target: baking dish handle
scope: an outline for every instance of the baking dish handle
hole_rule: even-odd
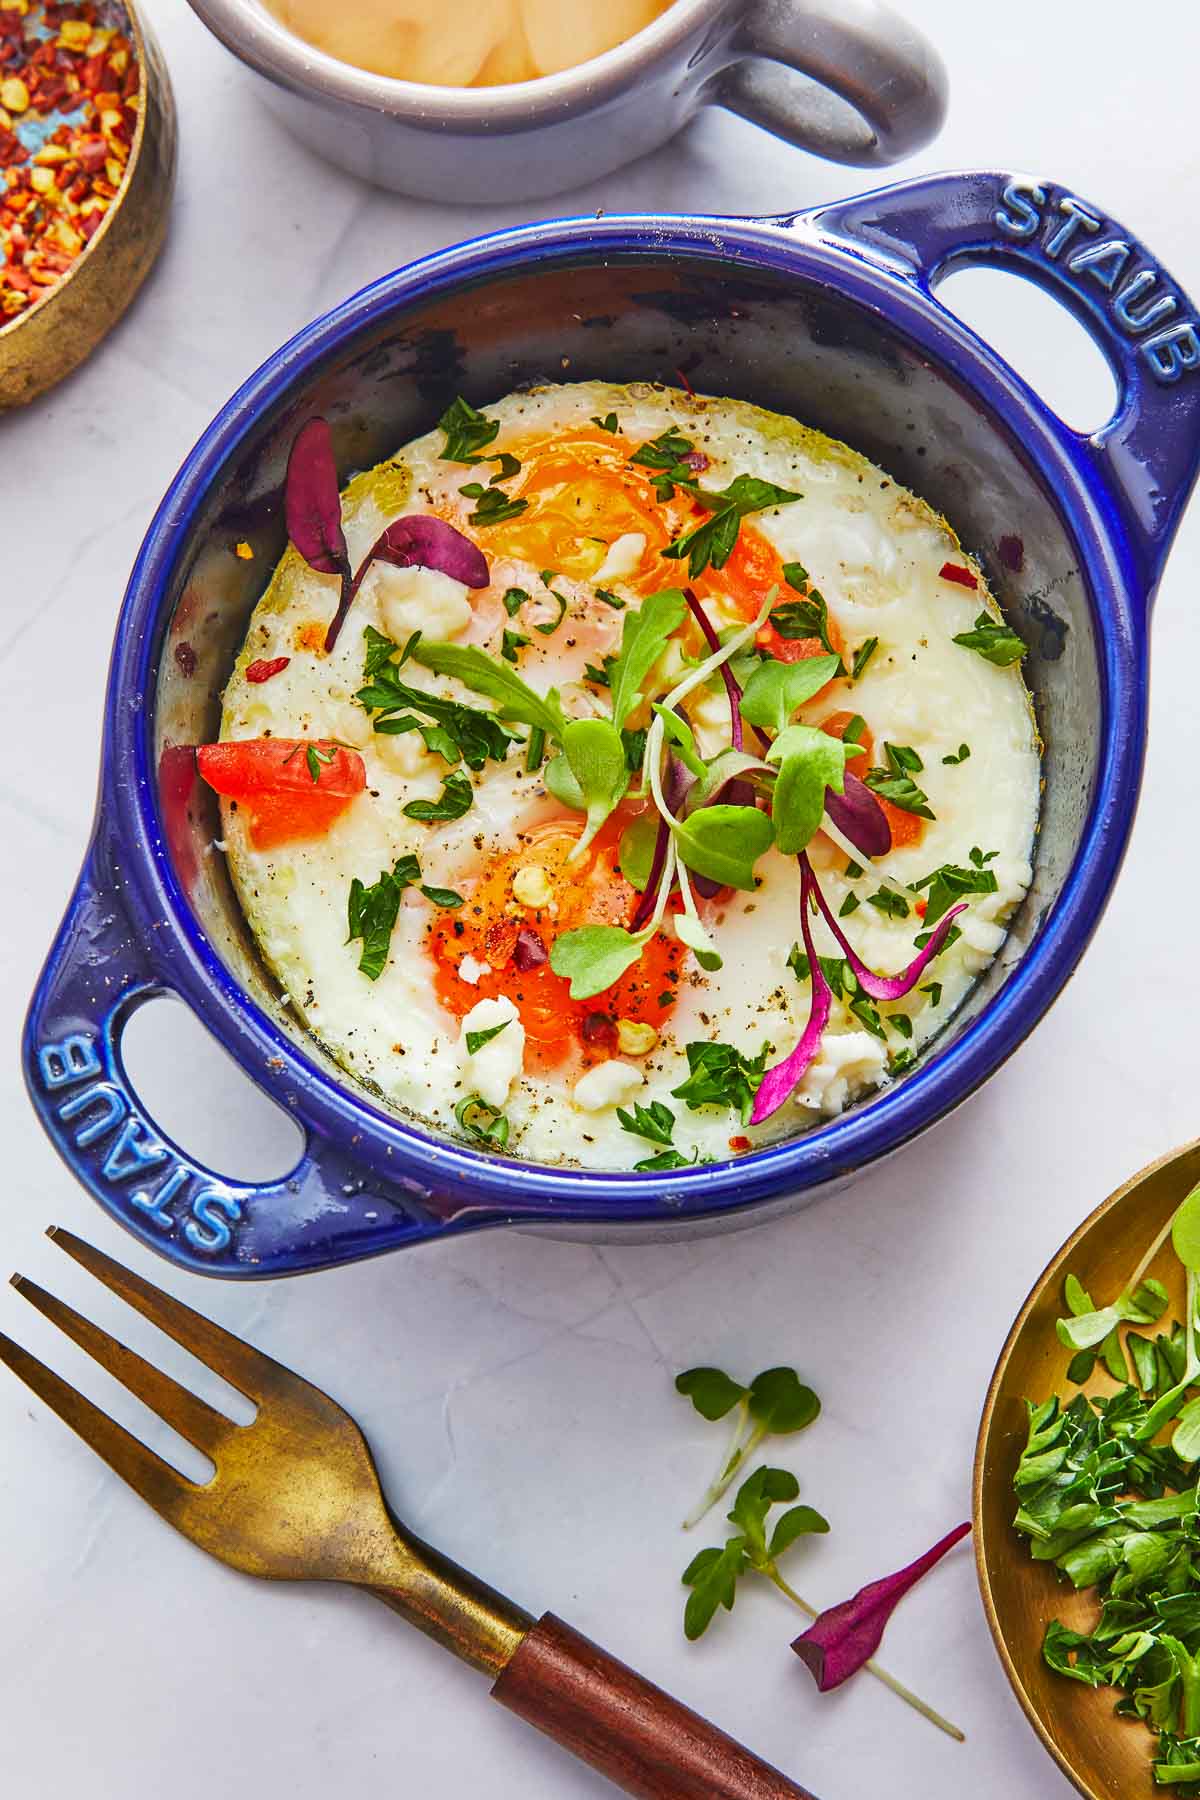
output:
[[[133,1088],[120,1053],[123,1029],[139,1005],[164,994],[180,997],[180,985],[172,980],[165,931],[161,954],[153,933],[140,933],[127,910],[118,856],[101,831],[94,842],[29,1007],[23,1042],[24,1072],[33,1104],[53,1144],[86,1190],[118,1221],[152,1248],[193,1272],[224,1277],[269,1277],[301,1272],[411,1244],[456,1228],[394,1182],[384,1182],[298,1116],[306,1132],[305,1148],[295,1167],[277,1181],[239,1182],[217,1174],[171,1141],[152,1120]]]
[[[1113,419],[1092,436],[1066,431],[1100,473],[1125,526],[1143,590],[1149,599],[1157,584],[1181,514],[1200,467],[1200,315],[1189,297],[1131,233],[1096,207],[1053,182],[1010,172],[946,174],[896,185],[799,216],[808,224],[851,245],[931,291],[954,267],[1002,263],[1051,292],[1079,318],[1103,349],[1118,382],[1119,402]]]

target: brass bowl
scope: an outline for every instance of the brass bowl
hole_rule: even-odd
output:
[[[66,274],[34,306],[0,327],[0,412],[29,402],[71,373],[96,347],[127,308],[154,263],[164,239],[176,167],[176,114],[171,84],[156,40],[129,0],[122,0],[140,69],[140,110],[123,182],[98,231]]]
[[[1040,1650],[1046,1624],[1054,1617],[1075,1629],[1090,1630],[1097,1612],[1094,1592],[1075,1593],[1049,1565],[1034,1563],[1012,1524],[1016,1503],[1011,1482],[1026,1439],[1025,1397],[1041,1402],[1053,1393],[1080,1392],[1065,1380],[1069,1354],[1057,1340],[1054,1323],[1064,1312],[1063,1283],[1074,1272],[1100,1305],[1116,1296],[1179,1203],[1200,1179],[1199,1140],[1152,1163],[1111,1195],[1063,1246],[1035,1284],[1000,1355],[984,1406],[976,1455],[973,1502],[977,1569],[986,1616],[1001,1660],[1025,1715],[1068,1779],[1087,1800],[1132,1800],[1157,1793],[1151,1772],[1152,1732],[1139,1720],[1114,1716],[1115,1691],[1093,1690],[1059,1676],[1045,1665]],[[1185,1277],[1168,1241],[1149,1271],[1165,1283],[1172,1299],[1167,1318],[1183,1315]],[[1112,1392],[1113,1383],[1100,1370],[1083,1392]]]

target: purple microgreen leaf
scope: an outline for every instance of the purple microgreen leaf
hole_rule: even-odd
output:
[[[822,1693],[835,1689],[873,1658],[894,1609],[902,1597],[972,1529],[965,1523],[948,1534],[927,1553],[902,1570],[865,1586],[851,1599],[821,1613],[810,1628],[794,1641],[791,1647],[808,1668]]]
[[[344,582],[340,604],[325,638],[325,650],[330,653],[335,646],[347,613],[373,563],[379,560],[398,567],[423,567],[443,573],[471,588],[484,588],[490,583],[490,570],[484,554],[471,540],[446,521],[432,515],[408,515],[392,522],[377,539],[349,582]]]
[[[743,747],[743,726],[740,709],[741,690],[727,662],[721,665],[720,670],[730,704],[732,747],[739,752]],[[692,588],[683,589],[685,600],[703,635],[711,653],[716,654],[721,648],[719,637]]]
[[[342,576],[343,583],[349,582],[350,570],[347,548],[341,520],[341,503],[337,470],[328,422],[320,416],[305,423],[293,442],[287,464],[284,499],[286,527],[290,541],[307,564],[317,572]]]
[[[810,919],[810,894],[817,885],[806,857],[799,858],[801,877],[801,928],[811,973],[811,992],[810,1015],[805,1030],[795,1048],[783,1061],[766,1071],[758,1088],[749,1123],[755,1125],[762,1123],[786,1102],[818,1054],[831,1007],[832,993],[815,950]]]
[[[828,788],[825,797],[825,810],[831,820],[858,850],[869,859],[885,855],[892,848],[892,834],[889,822],[875,795],[857,775],[846,769],[844,791],[840,796]]]
[[[896,976],[881,976],[870,970],[854,950],[833,913],[813,875],[811,888],[825,921],[841,948],[863,991],[873,1000],[896,1000],[906,995],[918,982],[927,966],[940,952],[952,928],[955,917],[966,908],[966,902],[962,902],[945,914],[934,930],[925,946],[903,972]]]
[[[677,814],[685,799],[697,779],[688,769],[680,758],[672,755],[668,758],[663,783],[663,796],[672,815]]]
[[[361,582],[371,561],[380,560],[401,568],[417,566],[441,572],[473,589],[486,588],[490,582],[490,569],[485,555],[473,541],[448,522],[432,514],[406,516],[392,522],[376,541],[356,576],[356,585]]]

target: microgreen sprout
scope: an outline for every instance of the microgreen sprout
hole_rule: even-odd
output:
[[[811,1425],[820,1413],[820,1402],[813,1390],[801,1382],[794,1368],[778,1367],[760,1372],[746,1388],[739,1385],[721,1370],[702,1366],[680,1373],[675,1384],[677,1391],[689,1398],[702,1417],[714,1422],[733,1414],[733,1432],[717,1474],[698,1506],[684,1522],[684,1530],[693,1529],[723,1497],[746,1462],[770,1435],[791,1435]]]

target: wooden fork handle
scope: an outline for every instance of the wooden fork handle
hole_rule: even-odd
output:
[[[528,1633],[490,1691],[495,1699],[608,1778],[636,1800],[814,1800],[813,1795],[549,1613]]]

